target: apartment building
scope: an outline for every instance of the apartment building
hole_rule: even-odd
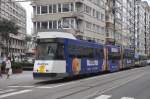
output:
[[[148,57],[150,57],[150,6],[149,8],[149,16],[148,14],[149,20],[148,21],[149,25],[147,30],[149,30],[149,35],[147,37],[149,38],[147,42],[148,42]]]
[[[25,44],[26,28],[26,13],[25,9],[18,3],[12,1],[14,0],[0,0],[0,19],[5,19],[13,21],[19,26],[19,30],[17,35],[10,34],[10,44],[9,48],[10,52],[9,54],[12,56],[20,58],[23,54],[24,56],[25,50]],[[5,55],[6,51],[6,40],[1,37],[0,38],[0,52],[1,56]]]
[[[135,46],[134,42],[135,44],[134,39],[135,39],[134,36],[135,36],[134,33],[135,30],[134,27],[135,24],[134,23],[135,18],[134,20],[134,0],[123,0],[122,13],[123,11],[122,16],[122,38],[123,42],[122,42],[125,47],[128,48],[134,49],[134,44]]]
[[[106,15],[106,31],[108,40],[111,39],[116,42],[115,43],[115,44],[120,45],[121,45],[126,48],[134,48],[134,0],[107,0]]]
[[[105,36],[106,38],[105,29],[106,24],[105,21],[105,8],[106,0],[33,0],[32,4],[34,11],[33,18],[32,18],[34,25],[34,33],[37,34],[38,32],[49,31],[65,31],[71,33],[77,37],[79,39],[89,40],[94,41],[105,44]]]
[[[150,7],[146,1],[143,2],[143,3],[145,10],[145,15],[144,13],[145,17],[144,20],[145,20],[144,24],[145,22],[144,26],[145,24],[144,28],[145,26],[144,30],[145,32],[144,31],[145,35],[145,54],[149,56],[150,54],[150,49],[149,51],[150,45],[149,47],[150,41],[150,37],[149,39],[150,35],[150,16],[149,18],[150,14]]]
[[[121,24],[122,16],[122,0],[107,0],[106,5],[106,29],[107,39],[109,43],[109,40],[115,41],[114,42],[119,44],[121,39],[121,34],[122,22]]]
[[[136,26],[136,52],[140,55],[146,55],[144,56],[148,55],[149,51],[148,53],[149,37],[149,32],[150,34],[149,28],[149,24],[150,26],[149,21],[149,6],[147,2],[144,2],[140,0],[137,0],[136,5],[136,22],[135,20]]]

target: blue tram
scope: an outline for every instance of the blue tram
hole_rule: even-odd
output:
[[[82,74],[92,73],[101,72],[102,70],[103,62],[104,62],[103,45],[101,44],[94,43],[90,42],[77,40],[65,39],[65,44],[64,42],[66,49],[66,60],[67,66],[66,70],[67,70],[66,72],[71,75]]]
[[[60,34],[56,33],[53,33],[54,37],[50,37],[48,33],[44,35],[40,36],[37,40],[36,55],[36,59],[34,64],[33,75],[34,78],[37,79],[41,78],[50,80],[51,79],[59,79],[70,76],[81,75],[95,73],[107,71],[113,72],[118,71],[122,69],[130,67],[134,65],[134,53],[131,49],[126,49],[122,50],[120,46],[110,45],[105,45],[97,43],[80,40],[78,40],[73,37],[69,34],[65,33],[66,37],[61,33]],[[55,34],[56,34],[60,35],[59,36],[58,38]],[[71,37],[69,38],[65,38],[67,37]]]
[[[134,52],[134,50],[128,49],[122,49],[123,53],[122,51],[123,54],[123,57],[122,62],[123,60],[122,64],[123,62],[123,69],[130,68],[134,66],[135,66]]]
[[[119,46],[110,45],[106,45],[106,54],[107,58],[106,56],[106,62],[107,70],[111,72],[118,71],[120,68],[122,64],[121,63],[121,50]]]
[[[102,69],[104,61],[104,56],[103,47],[105,47],[101,44],[84,41],[78,40],[69,39],[65,38],[55,38],[53,39],[39,39],[37,43],[37,57],[34,64],[33,77],[35,78],[56,79],[63,78],[68,76],[72,76],[76,75],[94,73],[100,72],[104,71]]]

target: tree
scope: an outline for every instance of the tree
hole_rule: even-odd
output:
[[[32,37],[30,35],[26,35],[25,40],[27,42],[31,42]]]
[[[9,20],[3,19],[1,19],[0,22],[0,36],[2,36],[2,37],[6,42],[6,55],[10,54],[9,53],[10,39],[10,33],[16,35],[18,34],[19,26],[17,26],[15,22]]]

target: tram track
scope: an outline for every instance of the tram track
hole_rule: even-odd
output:
[[[84,80],[79,82],[79,83],[83,83],[84,84],[82,84],[75,86],[74,86],[70,88],[64,88],[64,89],[53,92],[52,94],[58,93],[59,95],[60,92],[64,92],[70,90],[76,89],[80,89],[82,90],[73,91],[75,92],[69,91],[72,92],[65,95],[60,96],[56,98],[56,97],[53,99],[65,99],[65,97],[67,97],[77,94],[81,93],[85,91],[95,89],[93,88],[98,88],[100,86],[101,87],[102,85],[102,87],[110,84],[113,83],[121,81],[125,81],[129,79],[134,79],[132,78],[136,76],[136,75],[141,73],[143,71],[139,70],[141,71],[132,72],[129,74],[122,76],[122,75],[116,78],[110,78],[113,76],[108,77],[111,79],[105,78],[109,80],[105,81],[107,80],[99,81],[101,80],[96,81],[99,83],[97,84],[92,85],[94,81],[93,81],[89,83],[85,83],[86,82],[88,81],[86,79],[84,83],[84,81]],[[75,83],[78,84],[78,82]],[[106,87],[105,89],[107,89]],[[87,84],[89,85],[86,85]]]

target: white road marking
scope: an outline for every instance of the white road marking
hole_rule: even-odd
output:
[[[26,93],[31,91],[33,90],[21,90],[23,91],[14,92],[6,94],[0,95],[0,99],[3,98],[16,95]]]
[[[96,99],[108,99],[112,97],[113,96],[107,95],[102,95],[95,98]]]
[[[16,89],[9,89],[5,90],[1,90],[0,93],[1,94],[7,93],[10,92],[18,90]]]
[[[120,99],[134,99],[136,98],[127,97],[123,97]]]
[[[7,87],[16,88],[31,88],[35,86],[9,86]]]

